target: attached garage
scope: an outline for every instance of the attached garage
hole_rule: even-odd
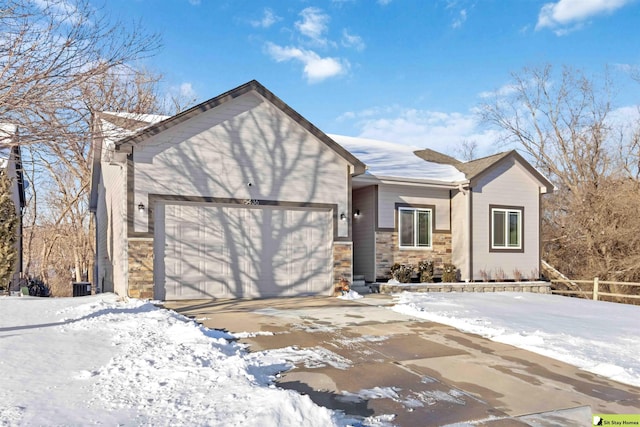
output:
[[[351,178],[365,172],[365,165],[256,81],[251,81],[171,117],[105,112],[96,115],[91,206],[96,215],[96,279],[101,287],[130,297],[164,299],[258,298],[309,295],[329,295],[342,278],[352,280]]]
[[[199,203],[189,204],[158,203],[155,210],[154,269],[155,294],[162,299],[258,298],[265,297],[311,295],[330,295],[332,290],[332,253],[333,219],[331,210],[272,206]]]

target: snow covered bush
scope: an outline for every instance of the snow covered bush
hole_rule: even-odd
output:
[[[445,263],[443,267],[442,280],[442,282],[453,282],[457,281],[457,269],[455,265],[450,263]]]
[[[421,283],[426,283],[433,282],[434,270],[434,260],[422,260],[418,265],[418,269]]]
[[[410,282],[414,272],[414,267],[410,264],[403,264],[395,263],[390,269],[391,274],[394,279],[401,283],[408,283]]]

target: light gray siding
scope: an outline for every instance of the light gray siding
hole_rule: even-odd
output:
[[[519,270],[525,278],[529,278],[539,267],[539,233],[539,210],[540,190],[539,185],[521,164],[511,159],[502,163],[485,174],[473,187],[473,198],[472,203],[473,217],[472,248],[473,254],[472,275],[474,280],[481,280],[480,270],[485,270],[493,280],[498,270],[502,270],[507,279],[513,278],[515,269]],[[520,207],[524,208],[523,231],[524,252],[490,252],[490,205],[495,205]]]
[[[376,280],[375,234],[376,198],[376,186],[369,186],[353,191],[353,209],[361,211],[359,217],[353,217],[353,271],[355,275],[364,275],[366,281],[372,282]]]
[[[126,295],[127,268],[127,240],[126,205],[126,164],[103,162],[101,169],[102,173],[99,186],[98,204],[96,209],[97,237],[96,247],[97,251],[97,268],[96,286],[107,292],[114,291],[121,295]]]
[[[378,228],[390,229],[395,228],[395,211],[396,203],[403,203],[415,205],[431,205],[435,206],[435,221],[434,225],[436,230],[450,230],[450,214],[449,189],[427,187],[414,185],[395,185],[383,184],[378,186]]]
[[[280,110],[255,93],[248,93],[192,118],[165,131],[134,147],[135,175],[134,205],[141,203],[149,207],[149,194],[223,198],[239,200],[266,200],[273,201],[336,204],[338,217],[342,212],[349,216],[350,207],[348,163]],[[134,231],[146,232],[148,215],[135,213],[134,218]],[[338,221],[338,237],[347,237],[349,229],[348,221]]]
[[[470,223],[469,212],[470,194],[468,190],[464,191],[455,190],[452,195],[451,204],[451,214],[452,254],[452,263],[459,269],[461,281],[470,280],[470,261],[471,261],[469,244],[470,238]]]

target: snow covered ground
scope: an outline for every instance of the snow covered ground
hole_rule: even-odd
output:
[[[348,369],[351,362],[326,349],[292,347],[251,353],[232,339],[251,335],[242,332],[235,336],[207,329],[184,317],[139,300],[120,302],[112,293],[79,298],[0,297],[0,426],[53,425],[144,425],[341,426],[387,426],[393,424],[393,415],[385,414],[361,420],[318,406],[307,396],[276,388],[273,383],[277,374],[299,364],[309,367],[333,366],[338,369]],[[425,318],[556,358],[621,382],[640,386],[640,333],[639,329],[640,307],[537,294],[517,293],[478,294],[474,293],[420,294],[403,293],[396,295],[395,311]],[[343,393],[345,399],[395,398],[397,389],[375,388],[354,393]],[[354,291],[343,298],[358,299]]]
[[[202,327],[184,317],[139,300],[119,303],[112,293],[80,298],[33,298],[3,297],[0,302],[0,425],[147,425],[162,426],[177,425],[308,426],[359,425],[358,421],[314,404],[309,397],[275,387],[272,382],[276,374],[293,366],[292,361],[321,366],[331,358],[312,349],[299,350],[294,347],[271,352],[248,353],[241,345],[225,340],[233,336]],[[374,418],[366,424],[380,425]]]
[[[394,311],[453,326],[462,331],[477,334],[498,342],[504,343],[569,363],[582,369],[629,385],[640,386],[640,306],[636,306],[542,294],[526,293],[405,293],[395,295]]]

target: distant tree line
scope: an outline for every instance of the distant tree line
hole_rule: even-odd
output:
[[[54,294],[63,295],[71,292],[70,281],[86,280],[92,266],[94,246],[91,218],[88,208],[91,169],[89,161],[92,113],[100,110],[140,112],[160,109],[156,89],[160,77],[144,70],[136,69],[132,64],[156,52],[161,45],[158,36],[146,33],[138,23],[128,25],[113,20],[85,0],[5,0],[0,7],[0,122],[16,125],[22,150],[23,173],[29,183],[24,226],[24,269],[26,274],[41,278],[51,286]],[[0,141],[5,141],[13,135],[0,135]]]
[[[549,65],[538,68],[527,68],[513,75],[511,84],[482,106],[481,113],[485,122],[497,126],[502,132],[504,141],[513,144],[529,158],[556,186],[556,192],[543,198],[543,258],[567,276],[574,279],[589,279],[597,276],[604,280],[640,282],[640,171],[640,133],[639,112],[637,108],[617,109],[614,105],[615,86],[606,72],[602,78],[589,78],[584,72],[566,67],[558,70]],[[628,292],[632,289],[622,287],[614,292]]]

